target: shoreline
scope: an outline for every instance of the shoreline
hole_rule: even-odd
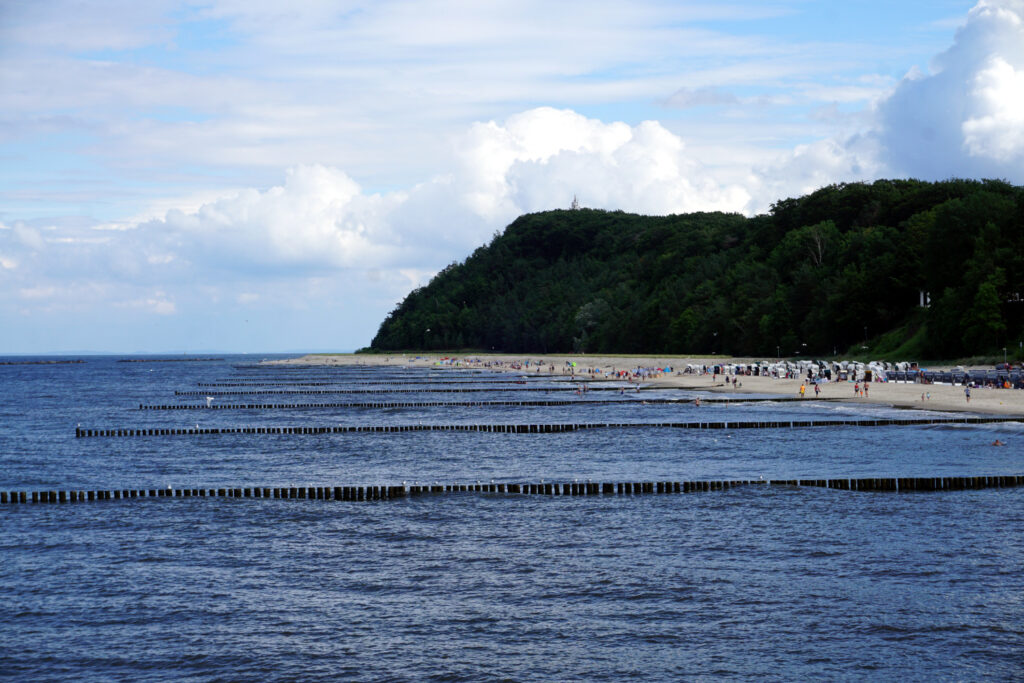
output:
[[[613,381],[614,377],[592,376],[588,371],[594,368],[624,370],[639,368],[672,367],[673,371],[654,378],[641,380],[641,387],[700,391],[727,394],[767,394],[788,397],[798,396],[802,380],[752,376],[737,376],[737,387],[726,387],[722,378],[713,383],[711,375],[677,374],[676,368],[685,368],[687,364],[708,365],[753,362],[758,359],[648,356],[575,355],[566,354],[472,354],[455,358],[457,363],[440,366],[455,369],[487,369],[499,372],[518,372],[529,375],[574,376],[593,382]],[[844,403],[889,406],[906,409],[1022,416],[1024,420],[1024,391],[1012,389],[972,388],[970,403],[966,399],[963,387],[958,385],[875,382],[869,383],[869,397],[853,397],[853,382],[827,382],[820,384],[821,394],[817,398]],[[438,367],[438,362],[452,357],[439,354],[374,354],[309,354],[299,358],[269,361],[273,365],[350,365],[412,367]],[[813,385],[807,384],[807,401],[814,400]],[[576,362],[575,373],[566,371],[566,362]]]

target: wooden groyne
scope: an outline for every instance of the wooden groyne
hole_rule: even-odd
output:
[[[256,381],[234,382],[197,382],[195,386],[206,387],[251,387],[274,386],[336,386],[342,384],[352,386],[401,386],[420,385],[435,386],[472,384],[477,385],[525,385],[528,380],[496,379],[479,379],[447,380],[413,379],[389,381],[353,380],[340,378],[336,380],[310,381],[274,381],[260,382]],[[567,380],[558,380],[564,384]],[[538,383],[535,378],[531,383]],[[554,384],[556,380],[549,380]]]
[[[132,359],[120,359],[116,361],[119,363],[167,363],[190,362],[219,362],[225,360],[222,358],[200,358],[154,358]]]
[[[337,486],[333,485],[297,487],[259,487],[175,488],[19,491],[0,491],[0,504],[57,504],[153,498],[242,498],[356,501],[390,500],[430,495],[465,493],[484,493],[510,496],[529,495],[554,496],[632,496],[650,494],[684,494],[719,491],[754,485],[777,487],[816,487],[849,491],[902,493],[952,491],[1018,487],[1024,484],[1024,475],[992,475],[987,476],[933,477],[891,477],[767,480],[717,480],[614,482],[466,483]]]
[[[86,361],[78,359],[74,359],[72,360],[41,360],[19,361],[0,361],[0,366],[41,365],[53,365],[76,364],[82,364]]]
[[[175,396],[209,396],[266,395],[311,395],[334,394],[427,393],[448,393],[511,392],[535,392],[574,391],[578,388],[574,386],[553,387],[509,386],[498,389],[491,387],[466,387],[462,388],[446,387],[435,387],[404,389],[368,389],[296,390],[266,389],[254,390],[244,389],[233,391],[174,391]],[[603,387],[589,387],[587,392],[606,391],[616,391],[637,392],[636,388],[601,386]],[[405,387],[415,382],[402,383]]]
[[[449,431],[524,434],[548,434],[600,429],[647,428],[661,428],[707,430],[747,429],[781,429],[839,427],[843,426],[862,427],[986,424],[1010,422],[1018,422],[1018,417],[964,417],[960,418],[928,418],[852,420],[758,421],[590,423],[536,424],[426,424],[392,425],[318,425],[296,426],[272,425],[260,426],[186,427],[159,427],[92,429],[76,427],[75,438],[117,437],[179,436],[227,434],[288,435],[313,435],[370,432],[378,433],[427,432]]]
[[[306,373],[356,372],[382,374],[419,373],[438,374],[456,370],[463,374],[493,375],[499,373],[506,373],[519,372],[508,368],[484,369],[478,368],[460,368],[433,366],[424,366],[412,367],[389,365],[346,364],[326,365],[318,363],[280,365],[276,364],[263,363],[259,364],[232,365],[232,370],[238,370],[271,373]]]
[[[545,407],[611,405],[685,405],[694,403],[694,398],[628,399],[551,399],[516,401],[421,401],[285,403],[224,403],[196,404],[192,403],[172,404],[139,404],[139,410],[276,410],[332,408],[364,408],[387,409],[399,408],[458,407]],[[702,398],[701,404],[736,404],[766,402],[807,402],[803,399],[788,397],[764,398]],[[842,400],[838,398],[820,399],[816,402]]]

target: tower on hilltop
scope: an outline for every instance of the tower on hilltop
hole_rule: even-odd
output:
[[[577,198],[575,194],[574,195],[570,208],[572,210],[579,210],[580,206]]]

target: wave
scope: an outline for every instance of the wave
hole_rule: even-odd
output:
[[[926,429],[947,430],[960,430],[965,429],[1018,434],[1024,433],[1024,421],[1011,421],[1009,422],[988,423],[974,424],[950,423],[943,423],[921,426]]]

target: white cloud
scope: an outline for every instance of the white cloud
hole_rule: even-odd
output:
[[[146,299],[145,306],[153,312],[160,315],[172,315],[177,312],[174,302],[163,299],[152,299]]]
[[[767,36],[726,35],[694,22],[785,9],[686,3],[466,5],[439,0],[424,3],[316,4],[294,12],[268,0],[214,0],[196,5],[158,4],[134,11],[130,2],[99,0],[110,23],[98,26],[77,3],[58,1],[52,5],[26,5],[0,22],[0,141],[43,140],[55,132],[69,135],[47,149],[74,150],[51,168],[89,168],[66,181],[22,180],[0,198],[77,203],[66,219],[13,220],[0,224],[0,302],[19,299],[32,306],[105,307],[172,317],[207,306],[243,311],[313,309],[327,295],[350,307],[375,304],[358,314],[369,319],[449,262],[462,258],[521,213],[568,206],[574,194],[588,207],[661,214],[706,210],[759,212],[775,200],[834,183],[896,175],[1002,177],[1024,183],[1024,0],[982,0],[971,11],[952,44],[925,72],[914,68],[896,85],[881,64],[885,46],[781,43]],[[162,23],[171,5],[189,20],[224,32],[224,50],[178,53]],[[127,196],[128,210],[81,218],[107,190]],[[137,59],[115,53],[145,47]],[[161,196],[139,201],[156,186]],[[76,50],[114,51],[82,56]]]
[[[790,197],[797,197],[834,183],[864,181],[884,176],[873,139],[861,136],[855,136],[846,140],[826,139],[798,146],[791,151],[780,155],[767,165],[755,167],[748,179],[752,199],[744,208],[749,213],[765,212],[774,201]]]
[[[740,211],[751,198],[741,186],[718,184],[687,151],[682,139],[652,120],[632,127],[622,122],[607,123],[567,110],[539,108],[511,116],[506,121],[474,124],[456,143],[448,172],[406,190],[368,194],[342,170],[320,165],[298,166],[288,169],[283,183],[265,190],[248,189],[205,203],[190,212],[172,208],[161,218],[140,223],[132,229],[104,233],[113,244],[105,258],[106,266],[135,277],[194,277],[196,272],[218,272],[221,279],[256,275],[296,277],[347,270],[394,270],[418,285],[426,274],[468,253],[519,214],[568,206],[575,193],[587,206],[659,214],[718,209]]]
[[[13,231],[15,236],[22,246],[35,251],[41,251],[45,249],[46,245],[46,241],[38,230],[23,224],[14,224]]]
[[[24,288],[18,291],[21,298],[30,300],[35,299],[45,299],[54,297],[58,292],[57,288],[48,286],[46,287],[38,287]]]
[[[475,124],[463,142],[459,177],[464,183],[463,201],[481,216],[509,221],[521,213],[566,207],[575,194],[588,207],[663,214],[700,210],[740,210],[749,198],[741,186],[721,184],[712,179],[700,161],[687,152],[683,139],[652,120],[633,126],[620,122],[604,123],[569,110],[538,108],[511,117],[504,123]]]
[[[116,301],[114,305],[119,308],[137,310],[162,316],[170,316],[177,313],[177,307],[174,301],[169,298],[165,292],[157,291],[149,295],[141,298]]]
[[[926,74],[914,69],[899,83],[892,94],[879,105],[876,131],[883,160],[890,172],[928,179],[939,179],[949,177],[1003,177],[1015,182],[1024,182],[1024,18],[1024,0],[982,0],[969,12],[966,24],[957,32],[954,45],[935,59],[931,72]]]
[[[385,260],[392,245],[380,235],[383,228],[377,214],[387,202],[377,195],[365,195],[353,180],[341,170],[315,165],[288,169],[284,184],[262,192],[252,189],[202,205],[194,214],[172,209],[162,221],[152,221],[140,227],[151,232],[169,231],[169,241],[178,243],[185,251],[185,257],[222,267],[315,268],[356,267],[368,259],[375,262]]]
[[[1000,57],[992,57],[989,66],[981,71],[975,78],[975,87],[971,94],[978,111],[962,124],[965,145],[970,155],[988,157],[1003,163],[1024,158],[1024,64],[1019,70]]]

